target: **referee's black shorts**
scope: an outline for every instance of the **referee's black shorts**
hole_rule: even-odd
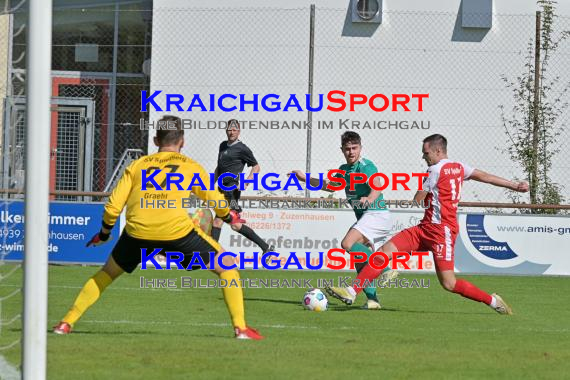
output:
[[[137,266],[141,263],[141,248],[146,248],[147,256],[158,248],[162,248],[161,253],[168,251],[181,252],[184,256],[184,260],[180,263],[186,268],[193,256],[194,252],[199,252],[200,256],[205,264],[209,264],[210,258],[210,252],[214,252],[212,257],[216,255],[217,249],[201,236],[194,229],[187,235],[179,239],[167,241],[145,240],[132,237],[124,230],[120,237],[111,254],[116,263],[127,273],[132,273]],[[196,266],[188,270],[201,268]]]

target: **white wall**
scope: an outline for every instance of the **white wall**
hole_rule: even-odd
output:
[[[490,30],[464,29],[461,25],[459,0],[420,1],[416,0],[382,1],[385,12],[382,25],[352,24],[347,1],[211,1],[155,0],[151,88],[185,95],[186,99],[198,92],[206,101],[209,94],[296,94],[301,98],[307,92],[308,70],[309,4],[316,3],[314,94],[325,94],[331,90],[342,90],[348,93],[430,93],[430,99],[424,102],[424,112],[374,112],[362,106],[354,112],[333,113],[327,110],[312,114],[314,122],[344,118],[361,121],[430,121],[430,130],[360,130],[366,155],[375,161],[382,172],[425,171],[425,164],[421,159],[421,139],[434,132],[448,136],[450,157],[468,162],[477,167],[509,178],[523,174],[502,150],[506,142],[498,105],[512,106],[512,96],[501,80],[502,74],[514,79],[524,67],[527,42],[534,36],[534,12],[538,9],[534,1],[494,0],[493,26]],[[286,172],[293,168],[304,169],[307,131],[303,130],[243,130],[242,138],[254,151],[264,171]],[[335,130],[313,130],[312,171],[323,171],[337,166],[344,160],[338,149],[341,132],[335,123]],[[187,131],[188,144],[185,153],[204,163],[207,170],[214,171],[218,144],[226,138],[223,130],[207,131]],[[267,120],[290,121],[307,120],[306,112],[211,112],[199,113],[195,111],[178,115],[198,121],[226,120],[233,116],[243,120]],[[464,189],[464,200],[507,201],[502,190],[471,184]],[[568,80],[568,60],[567,55],[552,61],[551,74],[561,73]],[[568,178],[568,169],[558,168],[552,172],[555,181],[562,183]],[[555,166],[565,166],[570,154],[563,149],[555,161]],[[560,2],[557,14],[570,16],[570,2]],[[410,198],[409,192],[388,192],[387,198]],[[150,118],[157,119],[161,115],[153,112]],[[563,50],[570,53],[569,43]],[[570,119],[567,111],[564,120]]]
[[[330,8],[345,9],[348,5],[348,0],[273,0],[269,1],[265,0],[213,0],[206,2],[202,0],[154,0],[154,8],[191,8],[195,9],[214,8],[260,7],[269,8],[292,8],[309,6],[311,4],[315,4],[317,8]],[[450,12],[457,11],[460,4],[460,0],[434,0],[430,1],[414,0],[383,0],[383,9],[393,11]],[[493,9],[494,13],[505,14],[533,14],[538,9],[535,1],[529,0],[493,0]],[[570,2],[563,1],[558,1],[557,7],[559,15],[563,15],[570,16]]]

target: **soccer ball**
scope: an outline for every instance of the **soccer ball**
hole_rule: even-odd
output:
[[[317,289],[309,289],[305,294],[303,298],[303,305],[305,309],[318,312],[322,311],[326,311],[328,307],[328,300],[325,295],[321,290]]]

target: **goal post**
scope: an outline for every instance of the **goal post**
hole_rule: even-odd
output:
[[[50,110],[51,88],[52,10],[52,0],[29,0],[29,9],[27,67],[26,153],[25,188],[24,289],[22,372],[23,379],[46,379],[48,272],[48,224],[49,202],[49,148],[50,131],[51,125]]]

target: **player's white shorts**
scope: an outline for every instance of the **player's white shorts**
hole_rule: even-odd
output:
[[[388,211],[370,211],[364,213],[364,215],[351,227],[357,230],[374,245],[374,250],[376,251],[386,242],[388,237],[391,235],[392,223],[391,213]]]

